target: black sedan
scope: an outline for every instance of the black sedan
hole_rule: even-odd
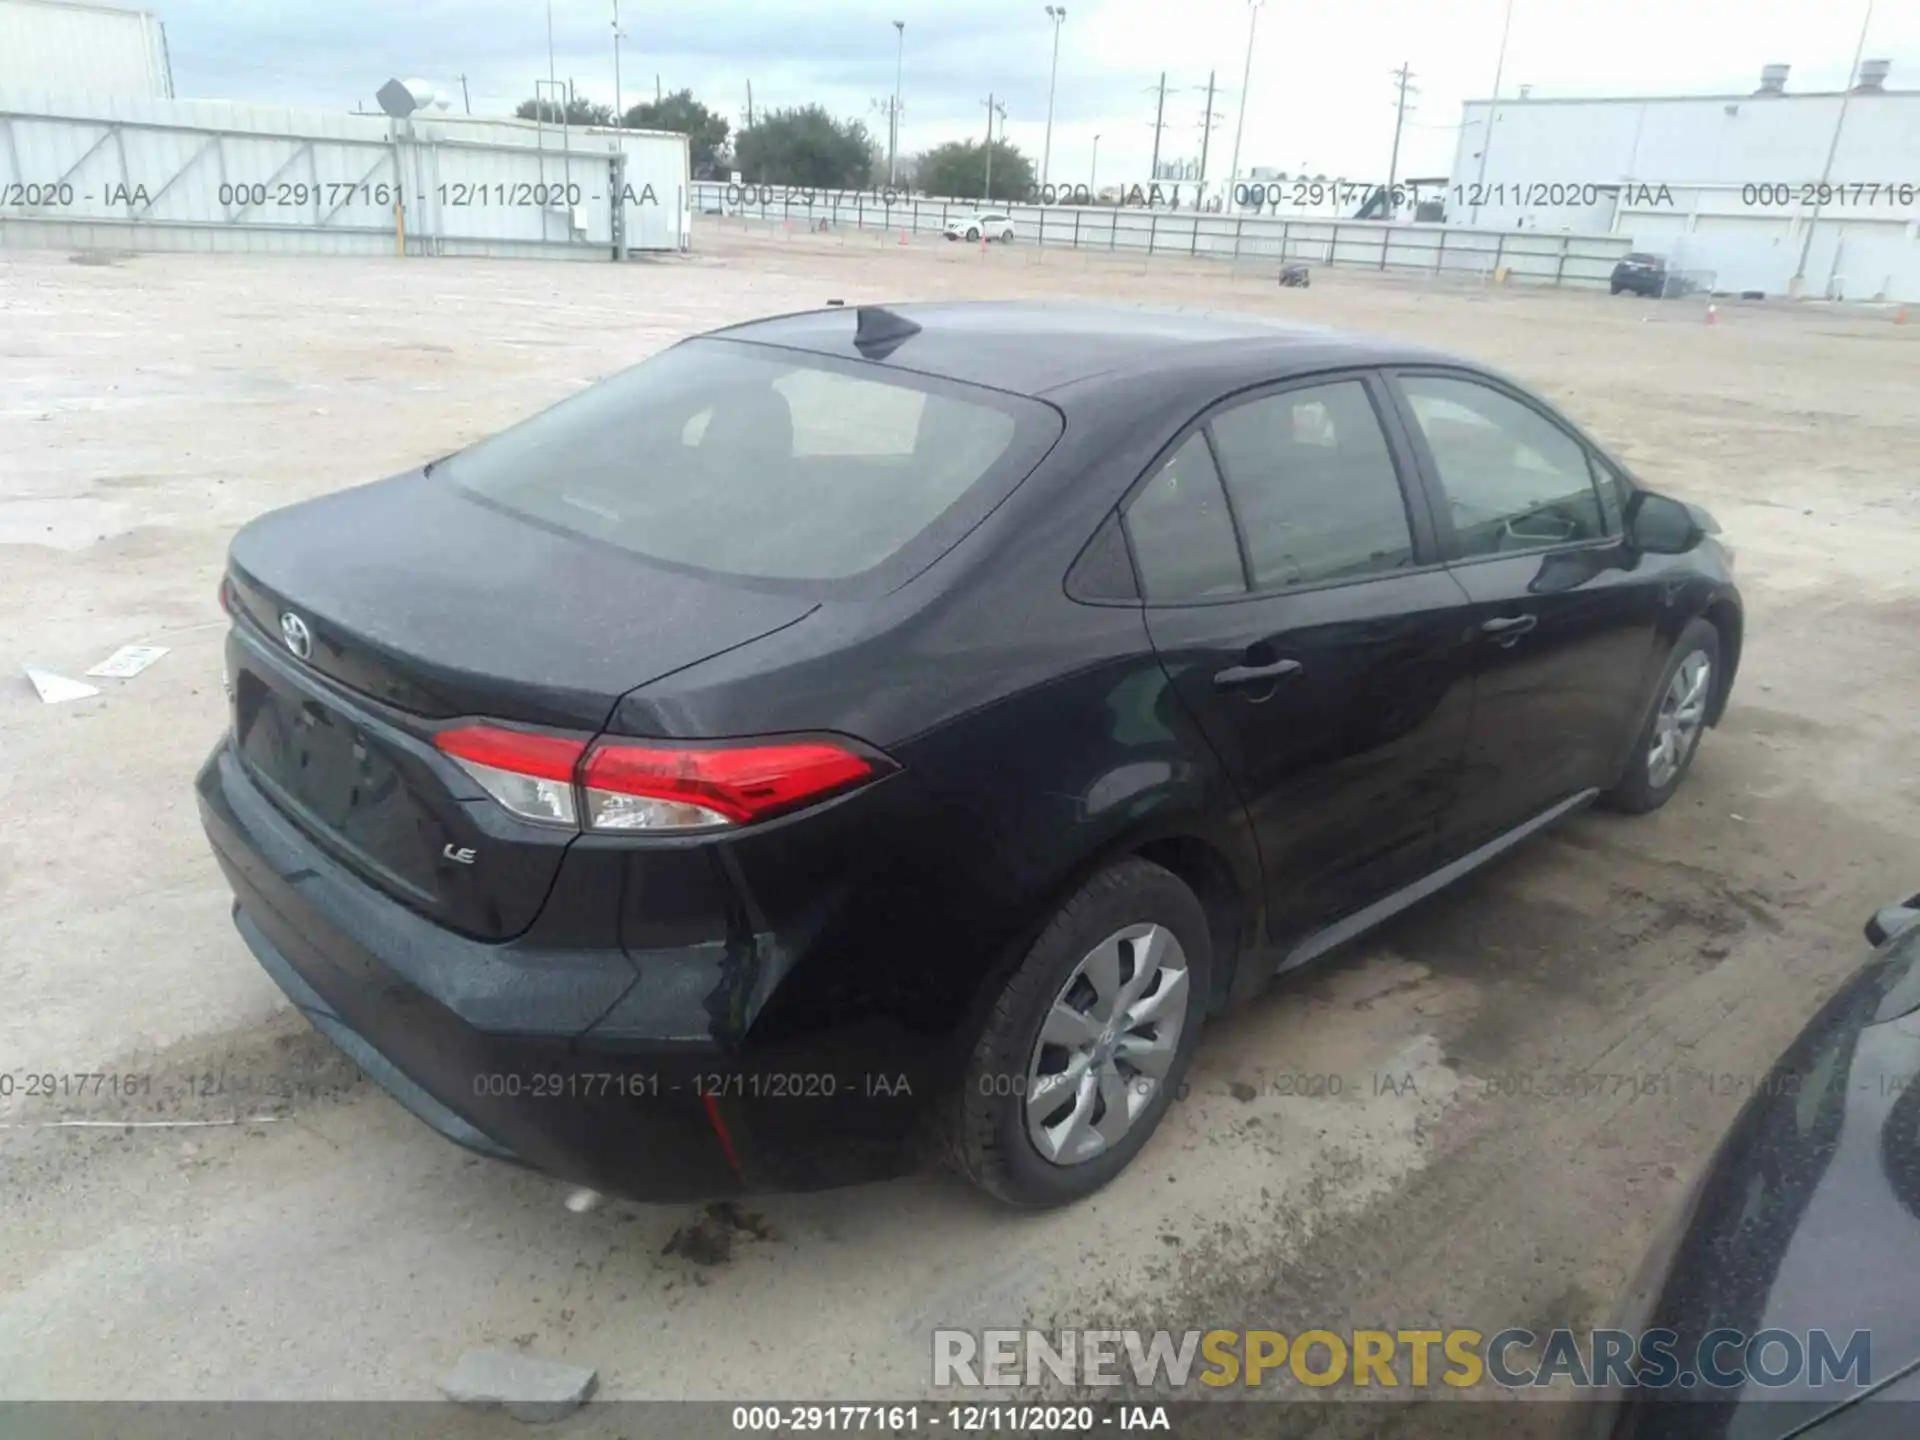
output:
[[[1390,916],[1592,799],[1647,812],[1671,796],[1727,702],[1742,644],[1742,607],[1710,517],[1642,487],[1557,411],[1514,384],[1451,356],[1314,329],[1153,310],[981,304],[807,312],[702,335],[426,468],[260,517],[234,539],[224,583],[232,723],[197,780],[201,811],[247,944],[302,1010],[411,1110],[460,1143],[604,1190],[660,1199],[875,1179],[944,1157],[1005,1201],[1040,1206],[1084,1196],[1129,1164],[1169,1108],[1208,1016]]]
[[[1621,1303],[1618,1328],[1660,1340],[1678,1363],[1640,1371],[1637,1385],[1581,1416],[1580,1432],[1599,1440],[1785,1440],[1871,1440],[1912,1435],[1920,1404],[1920,1304],[1913,1287],[1920,1265],[1920,894],[1876,914],[1866,929],[1878,953],[1825,1006],[1767,1074],[1752,1081],[1740,1115]]]
[[[1670,271],[1665,256],[1635,251],[1619,260],[1611,273],[1609,284],[1610,294],[1617,295],[1624,290],[1644,297],[1661,298],[1675,292],[1679,279]]]

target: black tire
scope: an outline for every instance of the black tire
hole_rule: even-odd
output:
[[[1002,233],[1001,240],[1003,244],[1010,244],[1015,242],[1015,232],[1010,228]]]
[[[1617,296],[1621,293],[1623,287],[1619,283],[1610,284],[1610,295]]]
[[[1132,856],[1099,871],[1067,900],[1037,937],[995,1001],[968,1065],[950,1117],[949,1154],[956,1169],[991,1195],[1015,1207],[1044,1208],[1070,1203],[1095,1192],[1124,1170],[1150,1138],[1181,1088],[1204,1022],[1212,957],[1206,915],[1192,891],[1169,870]],[[1081,961],[1104,941],[1130,925],[1152,923],[1168,929],[1186,955],[1187,1003],[1175,1055],[1163,1080],[1125,1134],[1106,1151],[1077,1164],[1058,1164],[1044,1157],[1027,1132],[1024,1087],[1042,1023]]]
[[[965,239],[970,242],[979,241],[981,233],[978,228],[969,227]]]
[[[1664,701],[1675,675],[1691,654],[1704,653],[1711,667],[1709,696],[1723,683],[1721,672],[1721,646],[1718,631],[1705,619],[1694,619],[1682,630],[1650,698],[1620,780],[1600,798],[1608,808],[1635,814],[1648,813],[1662,807],[1685,780],[1708,727],[1704,719],[1673,773],[1663,784],[1654,784],[1647,761]]]

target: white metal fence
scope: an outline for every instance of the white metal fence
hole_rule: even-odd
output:
[[[499,135],[432,118],[396,123],[381,117],[200,101],[57,99],[0,93],[0,245],[112,249],[617,258],[632,250],[683,249],[688,212],[684,137],[524,127]]]
[[[1616,263],[1631,247],[1625,236],[1171,210],[1130,207],[995,204],[989,213],[1009,215],[1017,243],[1149,255],[1166,255],[1279,265],[1290,262],[1391,271],[1487,278],[1503,275],[1511,281],[1605,289]],[[942,234],[950,221],[962,220],[986,209],[977,201],[915,197],[896,192],[840,192],[791,187],[694,182],[694,209],[701,215],[776,224],[801,229],[900,231],[907,235]]]

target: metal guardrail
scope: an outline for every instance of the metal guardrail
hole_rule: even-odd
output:
[[[1605,289],[1615,263],[1631,249],[1630,237],[1438,225],[1102,206],[992,205],[991,213],[1009,215],[1017,243],[1087,250],[1275,264],[1298,263]],[[899,231],[905,235],[940,235],[951,221],[987,210],[979,201],[912,196],[897,192],[853,192],[695,182],[692,188],[695,216],[734,218],[813,230]]]

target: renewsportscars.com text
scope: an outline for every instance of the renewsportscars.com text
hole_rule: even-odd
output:
[[[1167,1387],[1353,1386],[1374,1391],[1538,1387],[1731,1390],[1749,1384],[1767,1388],[1794,1386],[1839,1393],[1864,1391],[1873,1384],[1870,1332],[1714,1330],[1689,1343],[1670,1330],[1556,1329],[1542,1333],[1516,1327],[1489,1333],[1474,1329],[1309,1329],[1289,1334],[1272,1330],[937,1330],[933,1332],[932,1380],[938,1388],[1014,1390],[1033,1385]]]

